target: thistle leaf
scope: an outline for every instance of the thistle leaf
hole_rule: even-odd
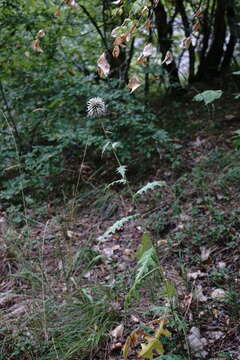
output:
[[[166,182],[164,181],[155,181],[147,184],[136,192],[134,196],[135,198],[147,192],[148,191],[152,190],[156,187],[161,187],[166,185]]]
[[[118,230],[122,228],[124,224],[125,224],[131,220],[136,219],[139,215],[140,214],[136,214],[134,215],[133,215],[126,217],[123,218],[114,223],[111,227],[109,227],[106,231],[99,239],[101,241],[106,241],[110,235],[115,233]]]

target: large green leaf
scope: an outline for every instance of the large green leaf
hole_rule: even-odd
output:
[[[203,101],[205,104],[206,105],[213,103],[214,101],[218,99],[222,96],[223,92],[222,90],[208,90],[201,93],[200,93],[194,97],[194,100],[199,102]]]

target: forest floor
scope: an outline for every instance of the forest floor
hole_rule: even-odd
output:
[[[146,337],[152,335],[162,319],[166,320],[165,328],[171,332],[171,337],[162,336],[161,340],[167,356],[158,358],[172,360],[197,359],[219,360],[240,359],[240,246],[240,178],[239,151],[233,145],[233,131],[240,128],[239,109],[235,106],[229,110],[226,103],[224,108],[218,108],[214,116],[214,127],[209,123],[176,139],[179,146],[174,164],[161,162],[144,181],[133,186],[134,191],[152,181],[165,181],[166,185],[148,192],[133,203],[128,191],[112,188],[105,193],[95,179],[90,190],[65,206],[55,207],[45,203],[32,213],[32,220],[23,228],[17,229],[10,225],[3,210],[1,216],[0,292],[1,331],[0,359],[30,360],[65,359],[101,359],[118,360],[123,359],[122,350],[128,336],[136,329],[138,338],[132,336],[128,359],[139,359],[140,343],[152,342]],[[104,238],[103,233],[117,221],[136,214],[141,215],[120,225]],[[142,277],[136,278],[143,269],[143,254],[152,248],[157,256],[147,263]],[[75,208],[74,219],[68,215],[71,208]],[[195,124],[202,121],[195,113]],[[154,359],[159,357],[153,349]]]

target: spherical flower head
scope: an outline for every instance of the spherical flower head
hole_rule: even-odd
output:
[[[103,116],[106,112],[106,108],[105,103],[103,99],[99,97],[94,97],[96,98],[91,98],[87,103],[87,115],[90,117],[99,117]]]

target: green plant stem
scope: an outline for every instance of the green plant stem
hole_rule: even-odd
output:
[[[73,202],[72,205],[70,215],[70,219],[72,220],[74,219],[74,215],[76,207],[75,205],[76,203],[77,192],[79,187],[81,175],[82,174],[82,170],[86,155],[87,151],[89,137],[87,137],[87,141],[85,146],[83,155],[80,167],[79,168],[77,181],[76,186],[74,192]]]
[[[101,122],[101,126],[103,130],[104,134],[106,138],[109,142],[111,144],[112,150],[119,167],[123,166],[122,165],[116,152],[114,149],[112,142],[108,135],[106,130],[102,121]],[[125,180],[130,194],[131,194],[132,199],[135,203],[134,198],[134,194],[131,188],[127,179],[126,175],[124,174],[123,180]]]

